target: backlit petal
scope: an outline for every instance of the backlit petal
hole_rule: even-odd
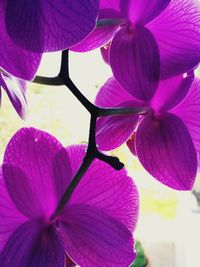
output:
[[[64,242],[66,251],[75,262],[80,266],[102,266],[117,267],[115,266],[125,267],[129,266],[133,261],[136,255],[134,251],[134,241],[131,232],[122,224],[104,212],[103,210],[94,208],[92,206],[82,205],[73,205],[66,210],[66,221],[62,220],[59,225],[59,230]]]
[[[7,2],[7,1],[3,0],[1,1],[0,2],[0,26],[1,24],[0,31],[0,68],[2,68],[6,71],[15,76],[26,80],[32,80],[34,77],[39,66],[41,58],[41,54],[28,51],[25,50],[14,43],[8,35],[6,28],[5,21],[5,6]]]
[[[138,27],[135,29],[131,29],[128,27],[124,27],[117,33],[113,39],[110,50],[110,64],[115,78],[128,93],[137,98],[143,100],[149,100],[153,95],[158,85],[160,68],[159,51],[156,43],[153,36],[148,29],[142,27]]]
[[[175,107],[172,111],[174,113],[182,119],[188,128],[189,131],[192,137],[192,139],[196,148],[199,163],[200,165],[200,79],[196,78],[193,83],[189,92],[187,95],[179,105]]]
[[[105,63],[109,65],[110,63],[110,48],[111,42],[110,42],[106,44],[102,47],[101,47],[100,51],[103,59]]]
[[[9,195],[2,176],[2,170],[0,167],[0,219],[0,253],[9,238],[18,227],[27,221],[27,218],[22,214],[20,212],[16,207],[12,201],[12,200]]]
[[[94,103],[100,107],[113,107],[118,105],[126,101],[130,101],[134,99],[128,92],[124,90],[121,86],[115,79],[116,78],[110,77],[106,82],[99,90]]]
[[[88,35],[85,39],[74,46],[70,47],[70,50],[78,52],[84,52],[92,50],[100,47],[104,45],[110,40],[112,39],[118,28],[118,26],[114,26],[110,25],[112,26],[104,26],[96,28],[93,32]]]
[[[188,71],[198,64],[200,60],[200,6],[198,0],[172,0],[169,6],[157,18],[147,25],[148,29],[152,32],[155,38],[158,45],[160,51],[161,65],[161,78],[167,78],[171,76],[177,75]]]
[[[19,115],[22,119],[25,119],[27,112],[27,102],[25,92],[26,94],[26,85],[25,81],[18,79],[15,78],[11,76],[6,75],[2,73],[0,73],[0,82],[2,86],[6,92],[9,98],[15,109]]]
[[[105,151],[114,149],[120,146],[127,141],[132,134],[136,127],[139,119],[139,115],[137,114],[127,114],[125,115],[115,115],[106,117],[102,117],[97,120],[96,131],[96,141],[99,149]],[[120,107],[123,108],[132,107],[134,108],[139,106],[140,108],[140,103],[136,101],[129,101],[127,102],[123,102],[119,104],[118,104],[116,108]]]
[[[51,0],[47,1],[39,0],[31,1],[17,0],[19,1],[11,0],[7,0],[6,8],[4,12],[6,12],[6,24],[8,32],[14,42],[30,51],[42,52],[63,50],[83,40],[95,27],[99,6],[98,0],[83,0],[85,1],[77,0]]]
[[[149,0],[139,0],[141,1],[135,0],[130,0],[129,3],[129,8],[128,12],[129,18],[132,22],[134,25],[138,23],[142,23],[143,25],[154,19],[157,16],[167,7],[171,0],[151,0],[151,3],[149,3]]]
[[[28,267],[32,266],[49,267],[63,267],[65,259],[65,253],[63,245],[53,227],[54,226],[44,226],[41,222],[32,220],[24,224],[15,231],[8,241],[0,255],[0,266],[9,267],[13,266],[18,267]]]
[[[134,132],[127,142],[127,145],[130,151],[133,155],[136,155],[135,138],[135,132]]]
[[[132,179],[127,176],[125,169],[118,171],[115,170],[107,164],[99,160],[95,160],[91,165],[75,190],[69,202],[69,206],[80,204],[88,205],[96,209],[100,209],[107,214],[121,223],[132,232],[135,228],[137,220],[138,212],[138,195],[136,187]],[[85,155],[86,146],[80,145],[78,146],[72,146],[67,149],[69,156],[71,160],[71,166],[73,166],[73,170],[74,174],[75,174],[81,163]]]
[[[171,114],[167,114],[162,118],[154,118],[150,115],[144,118],[137,129],[136,136],[136,153],[141,163],[146,170],[160,182],[168,186],[177,190],[191,190],[196,176],[197,168],[197,157],[195,148],[190,135],[184,123],[176,116]]]
[[[39,217],[43,216],[48,217],[54,212],[56,206],[68,184],[68,179],[71,175],[71,171],[68,158],[66,153],[62,146],[54,137],[47,133],[33,128],[23,128],[14,135],[8,145],[4,156],[3,173],[8,190],[15,204],[25,215],[31,218]]]
[[[151,107],[157,112],[165,111],[170,109],[177,105],[186,95],[188,92],[190,88],[194,78],[194,76],[193,72],[189,74],[182,74],[178,76],[175,76],[171,78],[165,80],[161,80],[155,94],[152,99],[151,102]]]

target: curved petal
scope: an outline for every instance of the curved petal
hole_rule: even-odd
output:
[[[126,115],[115,115],[106,117],[102,117],[97,120],[96,129],[96,141],[99,149],[101,150],[108,151],[116,148],[120,146],[127,141],[132,134],[138,124],[139,116],[138,114],[128,114]],[[118,106],[123,108],[128,107],[134,107],[141,106],[137,103],[139,102],[130,101],[128,102],[124,102],[119,104]]]
[[[192,189],[197,171],[197,158],[196,151],[189,133],[185,125],[179,118],[172,114],[167,114],[162,118],[158,119],[154,118],[150,115],[144,118],[141,122],[136,133],[136,150],[138,158],[145,169],[160,182],[168,186],[177,190],[188,190]]]
[[[65,253],[63,245],[60,240],[53,227],[51,226],[46,226],[39,221],[33,221],[28,222],[24,224],[15,231],[8,241],[0,255],[0,266],[8,267],[12,266],[19,267],[37,266],[44,267],[63,267],[65,259]]]
[[[92,50],[101,47],[110,41],[113,37],[119,28],[121,21],[121,19],[125,19],[123,11],[125,7],[126,8],[128,0],[123,0],[123,5],[121,5],[120,0],[108,1],[110,0],[100,0],[100,9],[98,18],[97,25],[94,31],[89,34],[85,39],[74,46],[70,47],[70,50],[78,52],[84,52]],[[106,19],[110,20],[115,19],[119,20],[118,26],[116,22],[116,20],[114,24],[115,25],[110,24],[104,25],[104,20],[107,20]],[[103,24],[102,26],[98,25],[98,23],[102,20]]]
[[[100,51],[103,59],[105,63],[109,65],[110,63],[110,50],[111,42],[110,42],[106,44],[102,47],[101,47]]]
[[[0,73],[0,83],[6,92],[13,106],[21,118],[24,119],[26,118],[27,110],[27,102],[25,92],[26,94],[26,85],[25,81],[17,79],[14,78],[14,77],[6,75],[2,73]]]
[[[129,5],[129,0],[100,0],[100,16],[106,18],[114,18],[116,16],[115,14],[120,14],[123,18],[127,17],[127,13]],[[113,11],[115,11],[115,13],[114,15]]]
[[[42,131],[32,128],[23,128],[14,135],[8,145],[4,156],[3,167],[3,173],[7,188],[15,204],[20,210],[24,214],[30,218],[32,218],[44,216],[48,218],[54,211],[61,196],[68,183],[68,179],[71,175],[71,171],[67,154],[62,153],[63,149],[62,145],[51,135]]]
[[[66,221],[62,220],[59,225],[59,230],[64,242],[65,248],[70,257],[80,266],[107,266],[114,267],[118,266],[123,267],[127,267],[132,263],[136,256],[133,246],[134,246],[134,241],[131,232],[122,224],[105,213],[101,209],[97,209],[87,205],[74,205],[68,208],[65,213],[66,215]]]
[[[108,26],[104,26],[96,28],[93,32],[88,35],[85,39],[74,46],[70,47],[70,50],[78,52],[86,52],[100,47],[104,45],[110,40],[112,39],[118,28],[118,26],[114,26],[110,25]]]
[[[127,176],[125,169],[118,171],[115,170],[107,164],[99,160],[95,160],[91,165],[75,190],[70,200],[68,205],[71,206],[79,204],[82,205],[88,205],[96,209],[100,209],[107,214],[124,225],[128,229],[132,232],[135,228],[137,220],[138,212],[138,196],[137,189],[132,179]],[[74,175],[81,164],[83,159],[85,155],[86,146],[82,145],[72,146],[67,149],[73,171]]]
[[[171,0],[151,0],[151,2],[149,5],[149,0],[139,0],[141,1],[135,0],[130,0],[129,3],[129,8],[128,12],[129,18],[134,25],[138,23],[145,24],[152,20],[160,14],[169,4]]]
[[[66,259],[66,266],[64,267],[76,267],[76,265],[67,254]]]
[[[113,107],[118,105],[126,101],[130,101],[134,99],[129,93],[125,91],[115,79],[116,78],[110,77],[106,82],[100,89],[97,95],[94,103],[100,107]]]
[[[161,78],[165,79],[171,76],[174,76],[188,71],[194,67],[199,63],[200,59],[200,30],[199,32],[200,24],[200,6],[198,0],[173,0],[163,13],[150,23],[147,26],[148,28],[153,34],[159,47],[160,52],[161,64]]]
[[[124,27],[117,33],[113,39],[110,50],[110,63],[114,76],[124,89],[128,91],[131,95],[139,99],[144,100],[148,100],[152,98],[157,87],[159,79],[160,64],[159,55],[159,51],[156,43],[152,35],[149,30],[143,27],[138,27],[135,29],[131,29],[128,27]]]
[[[139,115],[127,115],[125,116],[115,116],[107,118],[100,118],[97,123],[96,136],[96,141],[99,149],[104,151],[108,151],[116,148],[120,146],[125,143],[132,134],[137,124]]]
[[[194,79],[194,74],[192,71],[191,73],[177,76],[175,76],[166,80],[160,81],[158,88],[156,92],[151,101],[151,106],[154,110],[154,111],[159,113],[160,112],[168,110],[172,108],[178,104],[185,97],[189,90]]]
[[[112,9],[118,11],[120,11],[120,4],[121,0],[102,0],[98,1],[100,2],[100,9]]]
[[[136,152],[135,141],[135,136],[136,132],[134,132],[127,142],[127,145],[131,153],[135,156],[136,156]]]
[[[28,50],[38,52],[63,50],[81,41],[94,29],[99,9],[99,4],[97,0],[83,0],[85,1],[77,0],[55,0],[44,1],[42,0],[30,1],[18,0],[17,2],[12,0],[3,1],[7,3],[4,12],[6,12],[6,26],[9,34],[14,42]]]
[[[196,78],[193,83],[189,92],[182,102],[171,111],[182,119],[186,125],[192,137],[192,139],[196,148],[199,163],[200,165],[200,79]]]
[[[2,250],[7,241],[16,229],[21,225],[27,221],[27,218],[22,214],[20,212],[16,207],[12,201],[9,195],[2,176],[2,170],[0,166],[0,219],[0,254]]]
[[[4,70],[17,77],[27,80],[32,80],[34,77],[39,66],[41,58],[41,54],[28,51],[25,50],[16,45],[11,39],[8,35],[7,32],[5,22],[5,6],[7,2],[7,1],[3,0],[1,1],[0,2],[0,26],[1,24],[0,31],[0,67],[4,69]]]

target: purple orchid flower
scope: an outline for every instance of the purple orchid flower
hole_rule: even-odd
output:
[[[98,0],[72,0],[53,0],[47,1],[39,0],[35,1],[27,0],[28,1],[20,0],[16,1],[12,0],[0,0],[0,67],[15,76],[27,80],[33,80],[41,59],[41,53],[45,52],[60,51],[65,49],[79,42],[83,39],[94,29],[98,12]]]
[[[180,75],[160,82],[158,88],[153,97],[150,101],[141,101],[128,94],[119,84],[114,78],[110,78],[100,90],[96,98],[96,105],[103,107],[143,107],[146,112],[141,116],[132,114],[112,116],[101,118],[97,121],[96,138],[100,150],[111,150],[127,142],[128,146],[133,154],[137,156],[144,168],[154,177],[162,183],[172,188],[179,190],[191,190],[196,176],[197,168],[197,156],[200,164],[200,122],[199,118],[200,108],[200,80],[193,77],[193,73],[186,75]]]
[[[124,89],[128,91],[133,96],[143,100],[150,100],[154,94],[158,84],[159,78],[165,79],[188,71],[198,64],[200,60],[200,8],[199,1],[195,0],[152,0],[150,4],[148,0],[109,0],[100,0],[100,10],[99,21],[106,20],[111,24],[99,27],[94,31],[84,40],[70,49],[84,52],[101,46],[113,38],[110,48],[109,55],[105,60],[110,62],[114,76]],[[116,25],[112,25],[111,22],[115,23]]]
[[[62,213],[52,220],[50,218],[54,213],[59,201],[79,167],[86,153],[83,145],[65,148],[51,135],[42,131],[31,128],[25,128],[18,131],[12,138],[7,147],[5,152],[0,183],[1,190],[0,199],[0,266],[8,267],[12,266],[19,267],[37,266],[42,267],[65,267],[65,253],[77,264],[81,266],[114,266],[127,267],[135,258],[133,234],[137,220],[138,210],[138,195],[137,190],[131,178],[127,174],[125,170],[117,171],[105,163],[98,160],[94,161],[76,188]],[[72,262],[67,259],[68,264]]]
[[[1,101],[1,87],[5,90],[13,106],[19,115],[22,119],[25,119],[27,114],[27,109],[26,90],[26,82],[20,79],[14,78],[14,77],[2,72],[0,72],[0,103]]]

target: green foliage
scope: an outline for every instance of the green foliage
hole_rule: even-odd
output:
[[[146,267],[148,262],[144,252],[144,249],[142,247],[140,242],[138,241],[136,241],[136,243],[135,248],[137,252],[137,256],[134,262],[130,267]]]

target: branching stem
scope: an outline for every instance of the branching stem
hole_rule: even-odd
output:
[[[97,147],[95,135],[96,131],[96,122],[98,117],[113,115],[134,114],[144,114],[147,110],[143,108],[136,107],[124,108],[101,108],[96,106],[86,98],[76,86],[73,82],[70,77],[69,68],[69,51],[67,50],[62,51],[61,65],[59,73],[56,77],[45,77],[37,76],[33,82],[41,84],[56,86],[65,85],[78,100],[86,109],[91,115],[89,135],[88,144],[86,155],[82,163],[67,189],[63,195],[54,213],[51,217],[51,220],[54,220],[64,209],[72,194],[83,176],[92,163],[95,158],[103,161],[107,163],[115,169],[118,170],[122,169],[124,165],[120,162],[118,158],[106,155],[100,152]]]

